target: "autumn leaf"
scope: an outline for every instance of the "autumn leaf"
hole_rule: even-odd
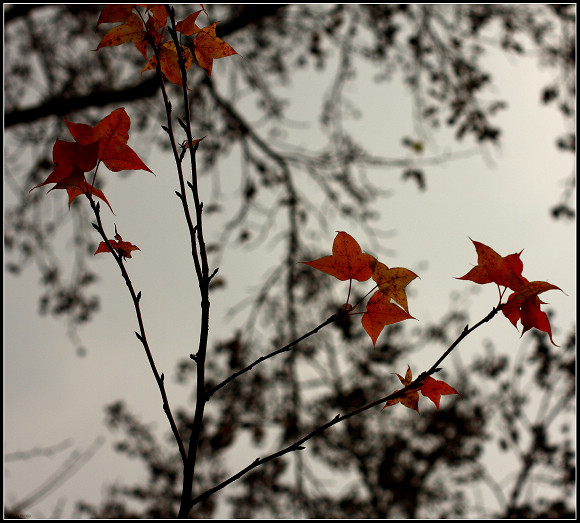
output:
[[[158,4],[147,4],[145,5],[147,12],[151,13],[147,22],[150,24],[150,27],[157,31],[165,27],[167,21],[168,15],[167,11],[164,5]]]
[[[146,33],[152,38],[154,45],[159,46],[163,40],[163,32],[168,18],[168,14],[164,5],[146,5],[147,10],[150,14],[145,24]]]
[[[411,389],[401,396],[397,398],[387,401],[383,409],[396,404],[400,403],[407,407],[419,412],[418,406],[419,396],[418,392],[420,391],[422,395],[430,399],[436,406],[439,411],[440,399],[442,395],[460,394],[455,389],[443,381],[427,376],[421,380],[421,384],[416,387]],[[409,366],[404,379],[400,374],[396,374],[401,382],[405,387],[409,385],[413,382],[411,370]]]
[[[515,291],[522,288],[525,283],[525,278],[522,277],[523,264],[520,257],[522,251],[503,257],[489,247],[479,242],[472,240],[478,255],[478,265],[474,267],[466,274],[458,279],[469,280],[479,284],[495,283],[499,286],[508,287]]]
[[[408,312],[407,298],[404,289],[408,283],[418,276],[412,272],[403,268],[390,269],[370,255],[363,252],[355,239],[345,232],[339,231],[333,241],[332,255],[323,257],[313,261],[303,263],[337,278],[342,281],[348,280],[367,281],[372,275],[377,283],[379,289],[369,300],[361,321],[364,328],[371,338],[374,347],[378,337],[385,326],[409,319],[414,319]],[[347,303],[343,307],[344,311],[349,312],[354,308]],[[391,302],[391,298],[396,300],[403,307]]]
[[[436,406],[439,411],[440,396],[444,395],[460,394],[459,392],[445,382],[440,380],[437,380],[429,376],[423,379],[420,389],[422,395],[430,399]]]
[[[183,81],[179,64],[177,50],[174,42],[167,42],[162,45],[159,51],[161,66],[161,70],[165,77],[171,82],[178,85],[183,85]],[[190,69],[193,62],[193,56],[187,47],[183,47],[182,50],[186,70]],[[157,57],[153,56],[143,69],[142,72],[153,69],[156,69],[157,63]]]
[[[326,256],[310,262],[301,262],[337,278],[342,281],[351,279],[355,279],[362,282],[368,280],[372,274],[371,264],[376,260],[368,254],[363,253],[357,241],[347,233],[340,231],[334,239],[331,256]]]
[[[365,330],[371,338],[374,346],[376,346],[376,341],[385,326],[393,324],[408,319],[415,319],[411,315],[396,304],[391,302],[391,299],[378,290],[370,299],[367,304],[366,311],[363,315],[361,322]]]
[[[112,209],[104,194],[86,181],[84,173],[93,169],[96,165],[98,158],[99,146],[98,142],[87,144],[81,144],[74,142],[69,142],[58,139],[53,147],[53,160],[55,167],[45,181],[32,188],[30,191],[50,183],[56,184],[48,192],[57,189],[66,189],[69,196],[69,208],[76,197],[82,194],[91,194],[103,200]]]
[[[141,160],[138,156],[127,144],[129,137],[130,119],[124,108],[119,108],[104,118],[93,127],[87,124],[79,124],[65,121],[75,141],[84,145],[99,142],[98,158],[104,163],[109,170],[116,172],[123,170],[144,170],[152,172]]]
[[[503,313],[517,329],[517,321],[520,320],[523,327],[522,336],[527,331],[534,327],[548,334],[553,345],[558,346],[552,339],[552,333],[547,314],[540,309],[540,305],[545,303],[539,299],[538,295],[549,290],[561,290],[558,287],[547,282],[539,281],[528,282],[523,289],[510,295],[506,303],[502,309]]]
[[[87,172],[93,169],[96,165],[98,158],[99,144],[95,143],[85,145],[74,142],[69,142],[58,139],[53,147],[53,157],[54,169],[50,174],[45,181],[32,188],[32,190],[50,183],[58,183],[70,176],[75,168],[83,172]]]
[[[196,34],[201,30],[195,23],[198,17],[202,10],[198,10],[200,11],[195,12],[190,15],[184,20],[177,23],[175,29],[185,35],[191,35]]]
[[[116,250],[118,254],[124,258],[131,258],[131,251],[140,250],[137,246],[123,240],[120,234],[118,234],[116,226],[115,227],[115,236],[116,240],[109,239],[109,244],[110,242],[112,248]],[[104,241],[101,241],[98,248],[94,254],[105,252],[110,252],[110,249]]]
[[[195,145],[203,140],[206,136],[201,137],[203,138],[197,139],[193,139],[192,141],[192,145],[195,149]],[[186,141],[183,143],[183,147],[187,149],[188,147],[189,149],[189,143],[190,142]]]
[[[213,60],[233,55],[237,53],[231,46],[216,36],[216,27],[217,21],[210,26],[200,29],[194,41],[195,47],[195,55],[201,67],[208,71],[208,77],[211,77],[212,68],[213,64]]]
[[[484,284],[494,282],[499,286],[503,286],[514,291],[502,307],[502,312],[516,328],[519,320],[523,327],[522,336],[527,331],[534,327],[548,334],[552,343],[557,346],[553,341],[549,320],[545,312],[541,311],[540,307],[543,302],[539,299],[538,295],[549,290],[561,290],[560,288],[547,282],[539,281],[530,282],[522,274],[523,264],[520,258],[521,252],[502,257],[489,247],[481,243],[472,240],[478,254],[478,265],[470,270],[467,274],[458,279],[469,280],[479,284]]]
[[[46,180],[32,189],[51,183],[57,184],[51,189],[66,189],[69,196],[69,208],[75,198],[81,194],[93,195],[103,200],[112,209],[104,194],[86,181],[84,173],[94,169],[100,159],[110,169],[114,171],[129,169],[141,169],[151,171],[139,158],[133,150],[127,145],[130,120],[123,108],[114,111],[93,127],[86,124],[78,124],[65,121],[76,142],[69,142],[58,139],[53,147],[53,159],[55,167]]]
[[[396,404],[400,403],[409,408],[415,410],[419,413],[418,404],[419,398],[418,389],[409,389],[405,394],[394,399],[388,400],[383,408],[383,409]],[[397,373],[395,373],[405,388],[412,383],[412,376],[410,366],[409,366],[404,378]]]
[[[72,173],[68,176],[60,181],[47,192],[57,189],[66,189],[69,197],[69,210],[73,200],[82,194],[87,194],[98,197],[106,203],[114,214],[113,210],[103,192],[97,189],[86,181],[84,172],[76,167],[74,167]]]
[[[418,277],[415,273],[405,268],[398,267],[389,269],[387,266],[377,260],[374,259],[372,277],[379,287],[379,290],[386,296],[397,302],[405,311],[409,312],[407,298],[404,288],[414,279]]]
[[[124,21],[121,25],[114,27],[105,34],[95,51],[98,51],[105,47],[114,46],[118,46],[128,42],[133,42],[136,47],[143,56],[147,59],[147,51],[148,43],[146,37],[147,33],[144,28],[143,22],[139,16],[133,12],[129,12],[123,20],[122,18],[126,12],[126,9],[120,9],[113,14],[105,17],[106,18],[116,17],[121,20],[110,20],[113,21]],[[100,17],[97,25],[103,22]]]
[[[104,6],[103,10],[102,10],[96,25],[97,29],[101,23],[107,23],[124,22],[127,18],[132,12],[134,8],[134,4],[109,4]]]

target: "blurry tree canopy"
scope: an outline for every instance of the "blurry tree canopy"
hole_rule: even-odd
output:
[[[498,111],[508,110],[505,100],[491,98],[486,88],[494,83],[493,73],[480,65],[487,49],[500,49],[508,55],[536,55],[539,65],[553,70],[553,81],[538,91],[539,100],[562,112],[566,126],[556,145],[564,150],[574,150],[575,48],[575,5],[345,5],[215,5],[210,8],[212,19],[219,20],[217,36],[226,37],[244,57],[233,61],[226,78],[209,80],[201,68],[192,69],[191,77],[194,123],[197,136],[208,136],[200,153],[205,161],[204,173],[236,146],[242,149],[244,187],[237,221],[228,221],[228,235],[242,242],[257,236],[248,227],[260,203],[271,209],[272,197],[285,187],[290,220],[308,212],[308,202],[298,202],[290,180],[296,172],[305,172],[320,188],[326,204],[340,214],[364,221],[373,217],[371,205],[386,189],[371,186],[361,172],[366,168],[396,170],[423,189],[427,186],[428,167],[443,158],[385,158],[369,150],[349,131],[347,115],[356,110],[342,92],[362,64],[372,67],[376,81],[386,83],[400,75],[412,92],[418,129],[452,127],[458,140],[458,157],[467,152],[463,144],[500,143],[502,130],[493,121]],[[52,144],[65,133],[64,116],[73,121],[96,121],[120,103],[129,107],[132,118],[132,139],[167,146],[158,132],[162,112],[157,103],[158,87],[153,75],[141,74],[140,54],[130,45],[93,52],[105,27],[94,33],[100,5],[5,5],[5,184],[17,200],[5,212],[5,244],[9,270],[18,274],[30,261],[39,265],[46,291],[41,298],[41,313],[68,314],[74,323],[85,321],[98,307],[98,296],[89,296],[88,287],[97,277],[82,261],[89,250],[81,234],[74,235],[79,256],[74,280],[66,282],[51,242],[60,226],[58,216],[50,219],[41,190],[29,195],[29,189],[44,179],[52,164]],[[317,119],[325,145],[311,150],[295,150],[283,141],[292,122],[285,118],[286,100],[277,94],[278,87],[292,85],[295,72],[335,68],[328,92],[313,120]],[[572,172],[561,200],[550,209],[556,218],[573,217],[574,176]],[[423,148],[420,139],[400,136],[405,147]],[[74,205],[75,223],[87,223],[82,210]],[[178,12],[187,12],[187,6],[177,6]]]
[[[283,236],[283,257],[267,278],[253,305],[257,313],[268,310],[262,343],[238,335],[215,344],[217,359],[207,362],[210,380],[248,364],[270,347],[283,345],[303,333],[307,320],[299,304],[335,312],[320,277],[295,262],[315,258],[312,247],[318,224],[335,215],[358,221],[375,238],[374,207],[387,190],[368,181],[365,169],[385,169],[417,184],[418,190],[428,190],[430,166],[501,143],[502,131],[494,116],[509,109],[508,101],[489,97],[495,75],[481,64],[490,50],[516,56],[535,55],[539,65],[553,71],[553,81],[538,88],[538,101],[563,113],[563,130],[555,145],[563,151],[575,152],[575,6],[530,4],[206,5],[212,20],[221,20],[216,31],[241,54],[209,80],[204,70],[192,68],[190,85],[195,136],[207,136],[199,153],[204,175],[235,149],[242,159],[236,183],[241,186],[238,209],[227,220],[215,248],[217,257],[229,243],[261,242],[269,233]],[[218,498],[228,503],[233,517],[439,518],[448,517],[573,517],[574,442],[567,424],[553,434],[554,420],[573,411],[575,338],[572,332],[559,352],[550,351],[543,336],[534,336],[531,349],[533,365],[524,369],[521,361],[506,362],[490,345],[479,362],[464,371],[465,382],[454,386],[470,392],[468,400],[450,401],[450,407],[421,417],[415,426],[389,427],[373,414],[356,417],[310,443],[314,456],[277,460],[243,477],[238,487],[206,499],[195,510],[196,517],[215,516]],[[6,268],[17,275],[35,263],[42,275],[41,313],[67,316],[73,327],[89,319],[98,309],[98,297],[90,290],[98,278],[85,261],[96,246],[82,231],[90,227],[87,209],[75,201],[71,209],[76,254],[74,271],[65,271],[52,243],[64,220],[40,191],[29,192],[52,168],[52,145],[66,130],[63,118],[93,124],[121,103],[132,116],[132,142],[166,147],[158,83],[153,75],[141,74],[142,56],[130,45],[93,52],[106,28],[95,29],[101,5],[5,4],[5,185],[16,201],[5,209]],[[283,445],[332,418],[339,411],[348,411],[377,397],[383,389],[385,376],[405,363],[400,356],[429,340],[443,345],[451,341],[466,320],[460,311],[451,311],[445,320],[410,336],[401,327],[392,328],[369,358],[348,318],[335,326],[326,343],[294,352],[266,369],[255,370],[213,398],[204,427],[195,492],[202,492],[233,474],[224,456],[243,432],[258,446],[272,430]],[[145,462],[150,476],[143,485],[111,487],[102,506],[78,505],[83,514],[103,518],[173,516],[179,499],[178,453],[165,448],[121,401],[108,407],[108,425],[124,433],[117,450]],[[367,149],[349,129],[347,116],[358,111],[343,93],[363,65],[371,69],[378,84],[402,79],[412,94],[417,137],[396,137],[403,147],[418,154],[387,158]],[[291,88],[298,73],[330,71],[329,87],[313,120],[319,127],[323,145],[298,150],[285,140],[294,123],[286,117],[287,102],[279,90]],[[480,462],[485,444],[491,442],[501,451],[517,455],[516,479],[508,489],[499,486]],[[524,414],[525,391],[510,378],[529,372],[546,397],[545,415],[529,423]],[[432,134],[444,128],[453,129],[458,150],[447,155],[423,157],[419,154]],[[466,488],[487,485],[501,508],[493,513],[466,504]],[[559,219],[573,218],[574,176],[572,172],[561,200],[540,211]],[[526,484],[543,480],[555,491],[551,497],[531,500],[522,494]],[[350,479],[349,486],[330,492],[317,475],[318,468]],[[320,358],[326,361],[321,379],[310,385],[296,377],[299,364],[321,369]],[[318,191],[314,201],[296,185],[298,173],[308,176]],[[191,360],[179,364],[182,383],[191,385]],[[187,407],[177,415],[182,426],[192,422]],[[190,12],[190,6],[177,5],[178,20]],[[204,209],[207,214],[223,212],[218,204]],[[349,346],[346,356],[338,356],[336,345]],[[348,373],[340,372],[342,358],[348,362]],[[174,114],[180,114],[179,97],[175,97]],[[493,432],[490,424],[499,423],[503,430]],[[284,226],[272,232],[273,222]]]

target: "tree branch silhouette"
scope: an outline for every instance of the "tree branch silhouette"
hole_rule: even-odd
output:
[[[215,493],[236,481],[252,470],[289,453],[305,449],[302,445],[312,438],[339,423],[362,413],[378,405],[401,397],[410,391],[418,390],[425,378],[440,370],[438,366],[459,344],[465,338],[475,330],[493,318],[502,307],[498,306],[493,309],[485,317],[470,328],[467,325],[458,337],[430,369],[421,373],[408,385],[386,396],[371,402],[344,415],[339,414],[329,422],[317,428],[288,446],[263,458],[258,458],[252,463],[229,478],[190,501],[189,510]],[[339,318],[341,314],[335,314],[314,330],[318,329]],[[292,347],[286,346],[268,355],[266,359]],[[220,384],[220,388],[236,376],[235,375]],[[311,336],[313,330],[302,337]],[[257,361],[251,364],[250,368],[261,361]],[[294,346],[300,339],[288,345]],[[247,367],[242,371],[248,371]]]

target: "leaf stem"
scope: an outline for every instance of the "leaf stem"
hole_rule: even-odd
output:
[[[369,291],[355,304],[351,310],[352,312],[357,307],[364,301],[366,297],[370,295],[374,290],[379,288],[379,285],[377,284]],[[360,314],[358,313],[352,313],[355,314]]]

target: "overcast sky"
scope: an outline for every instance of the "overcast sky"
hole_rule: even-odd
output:
[[[557,312],[551,326],[557,344],[576,321],[576,223],[550,220],[549,210],[562,194],[564,180],[574,167],[574,158],[555,149],[555,140],[564,130],[563,120],[554,108],[539,105],[540,89],[551,77],[531,59],[509,59],[500,54],[494,58],[492,95],[508,100],[508,108],[495,120],[503,130],[500,148],[428,168],[427,191],[422,193],[413,182],[402,182],[399,172],[369,171],[369,178],[395,190],[394,196],[381,203],[381,228],[397,230],[383,245],[393,255],[382,260],[388,265],[408,267],[422,277],[411,284],[416,292],[411,314],[426,322],[438,319],[448,310],[451,291],[462,292],[472,283],[453,279],[466,273],[478,261],[470,238],[483,242],[503,255],[521,251],[526,278],[552,282],[567,293],[551,291],[541,297]],[[88,260],[100,275],[101,311],[79,333],[88,354],[78,357],[62,322],[38,315],[39,273],[31,268],[18,278],[5,273],[4,333],[5,452],[23,451],[70,441],[70,447],[52,456],[5,463],[5,492],[7,505],[29,493],[49,477],[74,450],[86,451],[100,435],[105,440],[95,456],[69,481],[29,511],[34,517],[48,517],[56,511],[69,516],[76,500],[100,501],[103,484],[140,478],[140,467],[111,451],[114,436],[103,425],[105,405],[124,397],[133,411],[164,434],[168,429],[159,394],[143,351],[134,333],[137,328],[131,301],[115,264],[104,254]],[[142,310],[158,369],[167,376],[167,393],[173,405],[184,404],[189,390],[174,385],[175,362],[193,351],[197,340],[198,299],[190,260],[188,239],[175,192],[177,184],[168,154],[154,153],[146,161],[157,176],[142,172],[121,180],[111,178],[106,194],[117,215],[105,215],[108,230],[116,223],[122,235],[141,248],[128,263],[135,287],[143,292]],[[415,136],[408,90],[397,82],[375,84],[361,73],[345,94],[358,104],[364,117],[352,123],[358,137],[376,153],[394,157],[401,154],[400,140],[403,135]],[[220,337],[245,319],[243,314],[224,324],[225,310],[251,293],[262,274],[273,262],[261,251],[240,250],[227,252],[220,265],[220,273],[228,282],[227,290],[212,295],[212,326]],[[312,77],[303,74],[292,86],[293,109],[289,116],[304,122],[312,108],[308,104],[328,88],[329,75]],[[504,346],[515,349],[521,344],[520,333],[501,316],[466,341],[461,355],[469,355],[480,349],[482,338],[501,339]],[[497,290],[488,285],[468,303],[471,319],[481,319],[497,302]],[[459,145],[445,133],[432,135],[423,156],[470,148],[469,142]],[[337,229],[363,239],[361,231],[346,223],[332,223],[325,239],[329,254]],[[295,145],[309,144],[314,135],[296,130]],[[65,192],[55,191],[45,196],[66,205]],[[71,252],[72,238],[61,238],[62,253]],[[214,75],[226,74],[228,65],[214,64]],[[220,170],[238,169],[235,156]],[[237,187],[224,188],[233,203]],[[254,460],[253,455],[245,455],[240,467]],[[128,141],[139,154],[142,144]],[[5,192],[5,205],[10,205],[11,195]],[[205,222],[211,235],[212,222]],[[369,247],[360,239],[363,250]]]

